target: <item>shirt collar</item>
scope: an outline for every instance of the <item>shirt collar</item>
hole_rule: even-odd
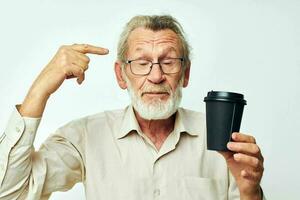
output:
[[[203,117],[203,115],[197,112],[181,108],[178,108],[176,116],[176,118],[174,130],[180,133],[184,132],[192,136],[198,136],[202,133],[204,132],[205,126],[205,120]]]
[[[204,123],[205,122],[203,119],[199,118],[199,114],[193,111],[190,111],[182,108],[178,108],[176,115],[174,130],[176,132],[180,133],[184,132],[192,136],[198,136],[203,130],[205,126]],[[127,136],[131,131],[136,131],[141,134],[141,131],[135,115],[134,112],[132,105],[129,106],[125,108],[125,113],[122,120],[120,132],[118,133],[117,138],[120,139]]]
[[[117,138],[120,139],[126,136],[132,131],[140,131],[140,128],[136,119],[132,105],[130,105],[125,108],[125,113],[122,120],[120,132],[118,133]]]

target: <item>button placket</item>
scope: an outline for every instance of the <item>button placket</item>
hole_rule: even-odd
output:
[[[161,189],[163,185],[163,180],[161,174],[161,164],[159,159],[155,161],[153,165],[153,178],[154,182],[153,193],[153,198],[155,199],[159,199],[160,195],[161,197],[161,191],[162,193]]]

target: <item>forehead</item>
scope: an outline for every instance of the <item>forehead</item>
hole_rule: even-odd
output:
[[[175,32],[169,29],[155,31],[148,29],[140,27],[141,28],[137,28],[131,32],[128,38],[128,46],[130,51],[135,51],[140,50],[144,48],[151,47],[151,48],[158,47],[173,49],[176,51],[180,51],[180,42],[179,38]]]

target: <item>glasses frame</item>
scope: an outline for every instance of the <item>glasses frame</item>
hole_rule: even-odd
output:
[[[154,62],[150,60],[143,59],[139,59],[127,60],[126,59],[125,64],[129,64],[131,73],[138,76],[146,76],[150,74],[152,69],[153,65],[158,64],[160,68],[160,69],[163,73],[164,74],[175,74],[181,71],[183,60],[184,62],[184,58],[182,57],[179,57],[175,58],[167,58],[170,59],[179,59],[181,63],[180,70],[178,72],[170,73],[165,73],[163,70],[160,62]],[[136,61],[138,60],[145,60],[150,62],[151,64],[149,68],[150,69],[148,73],[144,74],[139,74],[133,73],[131,65],[131,62]]]

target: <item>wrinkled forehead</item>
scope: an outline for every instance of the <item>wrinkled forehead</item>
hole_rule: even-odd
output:
[[[181,50],[181,43],[179,38],[177,34],[171,30],[169,29],[155,31],[148,29],[139,27],[131,32],[128,38],[128,53],[131,53],[147,51],[159,50],[164,52],[169,51],[173,51],[178,54],[180,54]]]

